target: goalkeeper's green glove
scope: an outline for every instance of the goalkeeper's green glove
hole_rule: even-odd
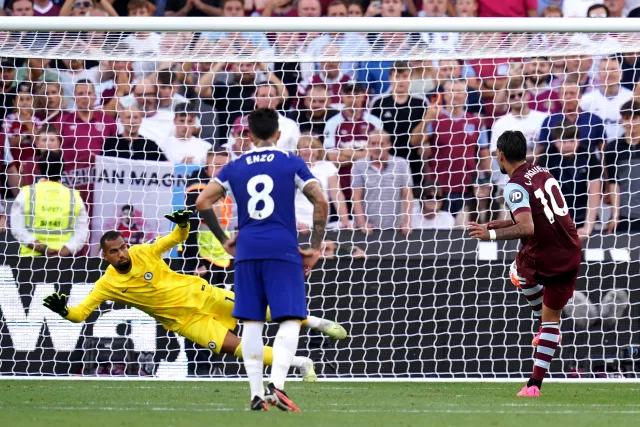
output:
[[[187,209],[183,209],[175,211],[170,214],[165,214],[165,217],[170,221],[177,224],[182,228],[186,228],[188,226],[190,218],[192,214],[192,211]]]
[[[63,317],[66,317],[68,314],[67,302],[68,298],[65,294],[53,293],[44,299],[43,305],[54,312],[57,313]]]

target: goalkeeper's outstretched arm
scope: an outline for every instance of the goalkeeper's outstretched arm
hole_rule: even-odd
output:
[[[99,283],[96,283],[95,287],[87,297],[76,307],[68,307],[67,304],[68,298],[66,294],[55,293],[48,296],[43,300],[43,305],[64,318],[72,322],[77,323],[83,322],[100,304],[107,300],[106,296],[101,292]]]
[[[192,211],[182,209],[184,210],[179,210],[165,216],[168,220],[178,225],[170,234],[157,238],[152,245],[155,253],[160,256],[165,252],[171,249],[177,245],[185,241],[189,235],[190,223],[189,223]]]

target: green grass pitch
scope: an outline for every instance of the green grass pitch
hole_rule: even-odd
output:
[[[274,408],[268,413],[248,412],[248,384],[242,382],[64,381],[0,381],[0,426],[12,427],[33,426],[91,427],[108,426],[213,426],[217,427],[238,426],[261,427],[265,426],[300,427],[325,426],[386,426],[518,426],[607,427],[640,426],[640,384],[548,383],[542,388],[543,396],[536,400],[525,400],[514,397],[523,384],[515,383],[387,383],[321,382],[314,384],[291,382],[287,385],[288,392],[301,409],[301,413],[283,413]]]

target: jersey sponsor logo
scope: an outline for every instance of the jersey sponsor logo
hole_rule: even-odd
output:
[[[390,112],[385,112],[383,115],[384,118],[392,118],[392,113]]]
[[[522,192],[518,190],[515,190],[511,192],[509,197],[511,202],[513,203],[517,203],[523,200],[523,196]]]
[[[144,279],[148,281],[152,280],[153,278],[153,273],[149,272],[146,272],[144,275]]]
[[[215,350],[217,346],[215,342],[209,342],[208,344],[208,348],[211,350]]]

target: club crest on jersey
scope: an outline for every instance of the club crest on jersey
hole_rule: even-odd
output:
[[[518,190],[515,190],[511,192],[509,197],[511,202],[513,203],[517,203],[523,200],[523,196],[522,192]]]
[[[209,341],[208,346],[210,350],[215,350],[217,346],[215,342],[210,342]]]
[[[153,278],[153,273],[149,272],[146,272],[144,275],[144,279],[148,281],[152,280]]]

